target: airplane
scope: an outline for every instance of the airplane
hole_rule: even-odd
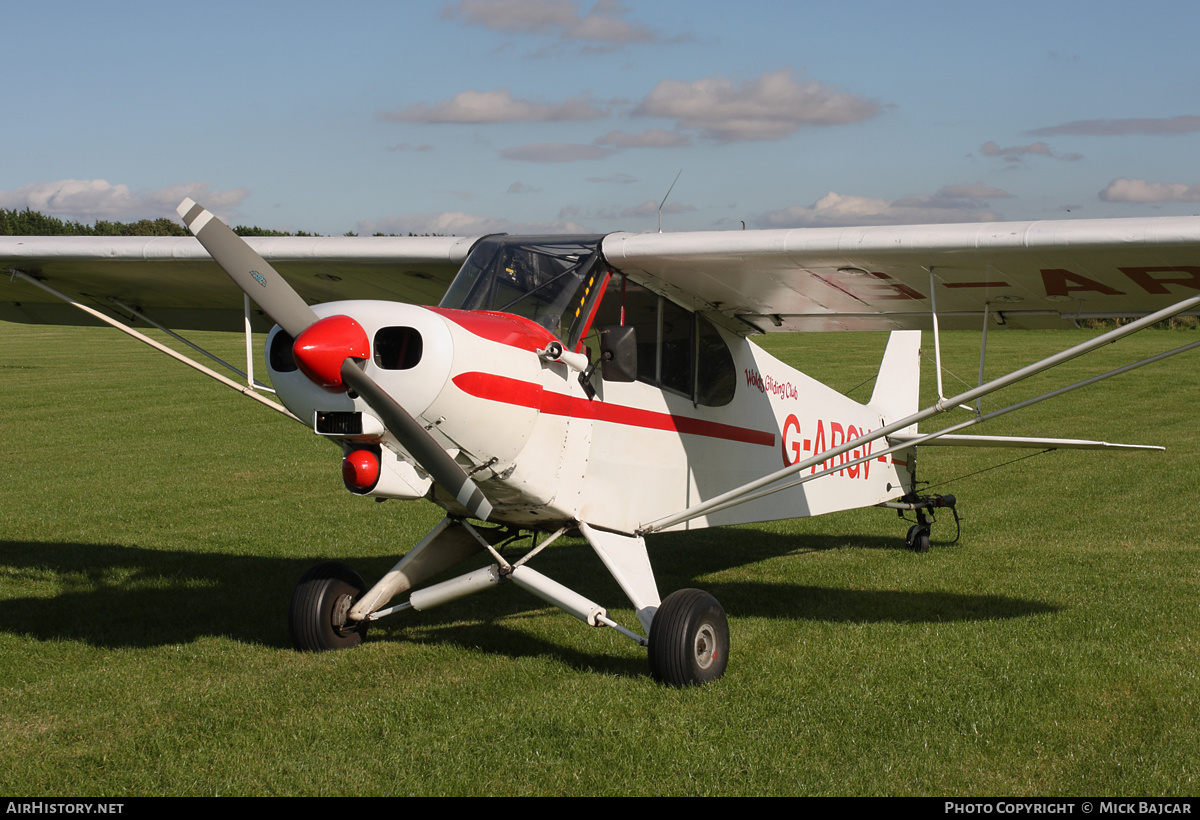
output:
[[[371,587],[345,563],[326,561],[304,572],[292,593],[287,624],[296,649],[318,651],[356,647],[372,622],[408,609],[422,611],[511,582],[593,627],[611,628],[646,648],[652,678],[679,687],[709,683],[724,675],[731,650],[727,616],[713,595],[691,588],[660,597],[645,538],[654,533],[802,517],[871,506],[915,514],[904,543],[916,552],[929,550],[933,510],[955,510],[956,498],[918,492],[916,452],[928,446],[1137,449],[1158,447],[1076,439],[982,436],[959,432],[984,421],[1197,347],[1198,341],[985,413],[982,397],[1172,316],[1200,313],[1200,263],[1200,218],[1186,217],[741,231],[588,235],[241,239],[213,214],[187,198],[177,210],[195,238],[0,237],[0,320],[58,324],[109,323],[304,425],[340,448],[345,489],[362,498],[426,500],[443,507],[446,516]],[[772,357],[750,339],[761,332],[891,331],[872,395],[862,404]],[[640,632],[611,618],[608,609],[529,566],[539,553],[564,534],[580,534],[634,605]],[[1070,327],[1085,318],[1132,318],[1131,322],[998,378],[983,380],[987,334],[1007,328]],[[193,346],[169,328],[243,330],[247,340],[247,365],[237,382],[139,332],[152,325]],[[980,330],[980,384],[951,397],[942,388],[940,330]],[[938,401],[921,408],[918,397],[922,331],[932,330]],[[265,330],[270,388],[255,379],[250,334]],[[919,432],[920,422],[953,411],[966,419],[932,432]],[[481,554],[487,565],[432,584],[431,579]]]

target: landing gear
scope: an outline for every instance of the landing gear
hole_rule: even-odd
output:
[[[930,528],[928,522],[924,521],[925,517],[922,513],[918,513],[918,519],[920,523],[912,525],[909,529],[906,536],[906,544],[909,549],[918,553],[927,553],[930,548]]]
[[[678,687],[708,683],[723,676],[728,661],[729,633],[725,612],[715,598],[700,590],[683,588],[669,595],[658,608],[650,628],[648,652],[651,675],[659,682]]]
[[[908,529],[905,540],[907,548],[918,553],[927,553],[930,548],[930,532],[934,519],[925,512],[936,508],[949,508],[954,517],[958,531],[952,544],[957,542],[961,533],[959,518],[956,507],[956,498],[952,495],[919,496],[913,493],[896,502],[887,502],[879,505],[896,509],[899,516],[903,519],[905,511],[916,511],[916,522]]]
[[[366,586],[357,572],[343,563],[330,561],[312,567],[300,578],[293,592],[289,608],[289,630],[295,648],[304,651],[321,651],[351,648],[360,644],[365,636],[367,625],[365,621],[355,622],[348,619],[347,615],[353,604],[365,592]]]

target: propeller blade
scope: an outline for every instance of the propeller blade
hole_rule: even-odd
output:
[[[187,226],[219,265],[245,293],[294,339],[321,319],[274,269],[219,219],[188,198],[181,203],[177,210]],[[415,419],[347,356],[341,363],[340,372],[342,382],[357,392],[401,444],[433,479],[448,490],[477,518],[487,521],[493,507],[475,483],[466,473]]]
[[[318,320],[318,316],[276,271],[227,226],[210,212],[187,197],[176,209],[186,225],[218,264],[250,298],[254,301],[293,338]]]
[[[487,521],[493,507],[478,487],[457,462],[440,446],[418,422],[352,361],[348,358],[342,363],[341,374],[342,381],[356,391],[386,426],[433,479],[452,493],[458,501],[480,520]]]

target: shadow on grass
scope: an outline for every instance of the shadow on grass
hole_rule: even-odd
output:
[[[290,647],[285,616],[293,584],[314,560],[172,551],[134,546],[0,541],[0,572],[8,578],[8,597],[0,601],[0,631],[45,641],[74,640],[105,648],[140,648],[186,643],[207,636],[227,636],[238,641],[278,648]],[[703,586],[720,600],[731,615],[847,623],[917,623],[1018,618],[1058,609],[1043,602],[999,596],[923,591],[859,590],[774,582],[697,582],[704,575],[774,557],[840,547],[897,549],[898,539],[791,535],[735,530],[659,536],[651,541],[652,557],[663,592],[687,586]],[[542,638],[518,627],[518,619],[563,618],[540,600],[510,588],[459,600],[433,611],[400,613],[372,630],[379,638],[426,644],[455,644],[513,656],[552,656],[577,669],[642,675],[644,661],[580,649]],[[549,548],[536,559],[539,570],[591,599],[616,608],[629,608],[623,593],[586,547],[578,543]],[[387,571],[393,559],[374,557],[348,558],[370,584]]]

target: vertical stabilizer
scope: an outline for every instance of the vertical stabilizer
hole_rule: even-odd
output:
[[[917,330],[891,331],[872,396],[868,404],[882,415],[885,422],[889,423],[915,413],[919,410],[920,350],[921,331]],[[916,432],[915,424],[904,432]]]

